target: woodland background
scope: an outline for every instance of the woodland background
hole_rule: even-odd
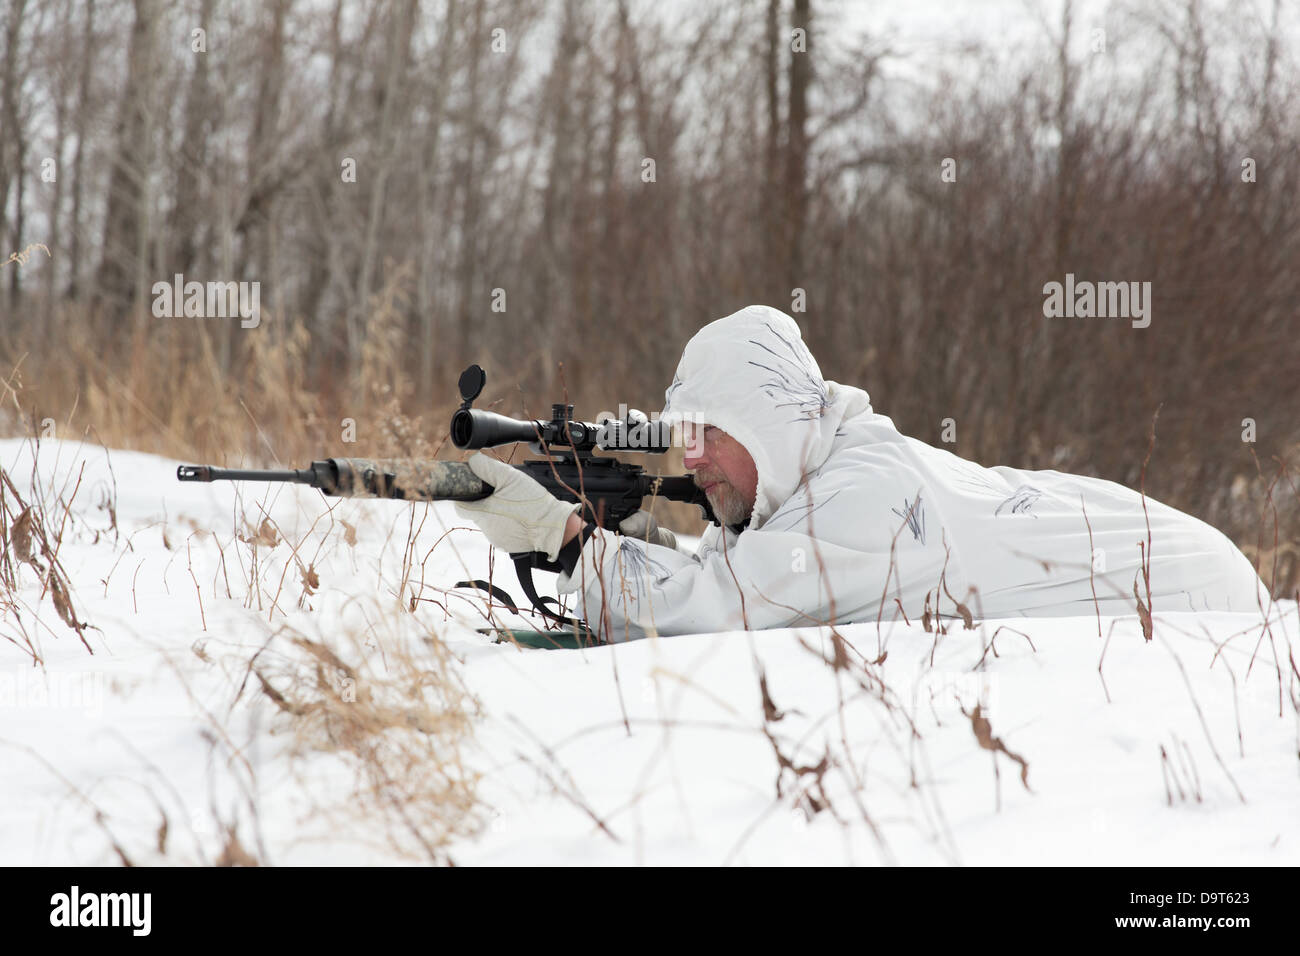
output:
[[[1158,0],[1108,4],[1100,16],[1067,2],[1025,3],[1036,37],[1031,44],[970,43],[933,52],[901,47],[857,5],[818,0],[669,3],[592,0],[0,0],[0,262],[0,353],[0,434],[76,438],[198,461],[269,464],[344,454],[435,454],[443,443],[459,370],[474,360],[489,370],[487,398],[503,413],[542,415],[565,393],[587,419],[622,403],[657,411],[685,340],[703,323],[755,302],[793,311],[827,377],[862,386],[906,434],[940,445],[944,418],[956,422],[955,453],[984,463],[1083,472],[1138,486],[1156,422],[1145,491],[1220,526],[1263,564],[1276,591],[1292,593],[1300,531],[1300,122],[1295,3]],[[1094,281],[1151,281],[1154,301],[1149,329],[1118,319],[1044,319],[1042,286],[1069,273]],[[262,324],[245,330],[236,319],[154,318],[149,287],[178,273],[195,280],[261,282]],[[343,442],[342,419],[357,421],[356,443]],[[956,182],[941,179],[944,159],[956,160]]]

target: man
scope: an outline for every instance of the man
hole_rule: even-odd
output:
[[[674,538],[642,513],[623,523],[621,535],[582,524],[576,504],[559,502],[523,473],[480,453],[468,460],[473,470],[497,489],[487,500],[456,505],[462,516],[476,520],[494,544],[509,551],[544,551],[568,570],[559,579],[560,593],[576,592],[579,613],[606,639],[887,619],[960,613],[959,603],[979,617],[1136,614],[1138,598],[1158,611],[1254,611],[1268,598],[1248,561],[1223,534],[1203,522],[1146,498],[1116,483],[1055,472],[983,467],[900,434],[890,419],[873,411],[866,391],[824,380],[792,317],[772,308],[755,305],[703,327],[688,343],[669,389],[662,421],[682,426],[686,462],[723,525],[709,527],[693,555],[677,550]]]

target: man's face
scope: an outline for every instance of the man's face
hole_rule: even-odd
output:
[[[694,483],[703,490],[717,518],[725,525],[740,525],[752,514],[756,498],[757,474],[753,459],[742,445],[729,435],[713,425],[684,422],[682,426],[685,449],[684,464],[686,469],[694,471]]]

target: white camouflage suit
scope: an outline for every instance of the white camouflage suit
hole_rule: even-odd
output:
[[[949,617],[961,600],[978,617],[1094,615],[1093,587],[1101,614],[1136,614],[1135,580],[1144,603],[1148,592],[1140,578],[1147,530],[1140,493],[1112,482],[1056,472],[982,466],[900,434],[890,419],[873,411],[866,391],[824,380],[792,317],[770,307],[752,306],[705,326],[688,342],[667,395],[663,421],[712,423],[734,437],[753,457],[759,479],[753,515],[742,532],[710,525],[693,555],[598,529],[592,534],[572,575],[560,575],[559,592],[576,593],[578,610],[608,641],[702,632],[895,619],[899,602],[910,620],[917,621],[926,605]],[[1155,612],[1197,610],[1254,611],[1268,597],[1249,562],[1221,531],[1148,497],[1151,603]]]

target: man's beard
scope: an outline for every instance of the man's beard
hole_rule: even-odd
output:
[[[724,526],[734,526],[743,524],[750,516],[751,510],[742,499],[735,487],[725,480],[719,480],[705,493],[715,516]]]

